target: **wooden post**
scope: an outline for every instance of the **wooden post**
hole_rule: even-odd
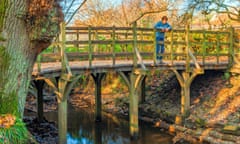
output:
[[[171,30],[171,45],[170,49],[171,55],[171,64],[172,66],[174,62],[172,61],[174,61],[174,57],[173,44],[173,40],[174,42],[173,36],[174,30]]]
[[[156,29],[154,29],[153,38],[153,43],[154,41],[153,46],[154,44],[153,48],[154,46],[153,59],[154,65],[158,64],[157,63],[157,57],[158,53],[156,51],[156,47],[157,43],[156,38],[156,31],[157,33]]]
[[[102,132],[101,125],[100,125],[97,123],[95,123],[94,136],[94,144],[102,144]]]
[[[58,100],[58,123],[59,139],[59,144],[66,144],[67,142],[67,137],[66,139],[67,133],[67,100],[66,96],[67,97],[64,93],[65,93],[66,82],[61,78],[60,77],[58,85],[59,91],[59,92],[61,95],[60,99],[59,97]]]
[[[58,77],[55,77],[56,84],[60,83],[59,82],[60,76],[56,76]]]
[[[66,71],[65,56],[64,54],[65,50],[65,45],[66,39],[65,28],[65,24],[63,21],[60,25],[60,27],[61,33],[59,39],[60,37],[61,45],[60,50],[61,58],[61,62],[62,70],[61,68],[62,72],[66,72],[65,69]]]
[[[187,115],[188,112],[190,107],[190,87],[191,83],[188,82],[188,81],[190,77],[190,73],[188,72],[183,72],[182,75],[184,81],[184,85],[181,89],[181,112],[183,115]]]
[[[115,56],[116,58],[115,53],[115,32],[116,34],[115,26],[113,26],[112,33],[112,54],[113,66],[115,66],[115,58],[116,60]]]
[[[218,31],[216,35],[217,35],[217,45],[216,49],[217,55],[216,53],[217,57],[217,64],[219,64],[219,60],[220,50],[220,35]]]
[[[79,39],[80,41],[79,36],[79,30],[77,30],[77,35],[76,33],[77,39],[77,43],[78,41],[77,46],[78,52],[79,50]]]
[[[43,88],[45,81],[43,80],[36,80],[35,82],[34,80],[35,87],[36,85],[37,93],[37,114],[38,118],[37,116],[39,122],[42,122],[43,120],[43,113],[44,115],[43,106]]]
[[[194,69],[193,72],[189,73],[191,72],[185,72],[185,71],[180,74],[176,69],[173,69],[173,71],[174,71],[179,82],[181,87],[181,113],[183,117],[185,117],[189,114],[190,104],[190,87],[192,82],[196,76],[203,73],[204,72],[200,69]]]
[[[229,56],[229,66],[232,66],[234,57],[234,29],[232,26],[230,29],[230,41]]]
[[[135,83],[137,76],[138,75],[136,75],[132,73],[131,72],[130,79],[131,83],[130,84],[130,98],[129,96],[130,100],[129,110],[130,122],[130,134],[133,139],[136,139],[138,136],[139,131],[138,116],[138,96],[137,92],[135,88]]]
[[[105,75],[105,73],[97,73],[95,74],[91,74],[94,80],[95,84],[95,120],[96,122],[100,122],[102,119],[101,113],[102,111],[101,95],[101,82],[103,78]]]
[[[140,52],[144,50],[144,45],[145,44],[141,43],[137,46],[139,46],[140,50],[139,49]],[[144,30],[141,30],[140,37],[142,42],[144,39],[144,35],[143,37],[144,33]],[[140,46],[141,46],[141,47],[140,48]]]
[[[203,65],[205,65],[206,49],[206,33],[204,29],[203,36],[203,43],[202,47],[203,61]]]
[[[146,77],[145,75],[142,81],[141,86],[139,90],[139,97],[140,95],[139,99],[139,103],[141,103],[145,102],[146,96]]]
[[[58,91],[56,91],[58,102],[58,120],[59,138],[59,144],[63,144],[67,143],[67,137],[66,139],[67,131],[67,98],[70,92],[70,88],[74,85],[71,83],[69,84],[70,80],[71,82],[72,75],[70,67],[68,63],[67,57],[65,53],[66,36],[65,29],[65,24],[63,21],[60,26],[61,30],[60,38],[61,42],[61,67],[62,65],[61,71],[61,75],[59,80],[58,81]]]
[[[64,100],[58,103],[58,121],[59,137],[59,143],[62,144],[66,144],[67,142],[67,137],[66,139],[67,133],[67,101],[65,98]]]
[[[124,52],[128,52],[128,44],[125,44],[125,50],[122,51]],[[125,40],[128,40],[128,31],[126,31],[125,34]],[[127,58],[128,60],[128,57]]]
[[[137,22],[134,22],[133,25],[133,65],[136,69],[137,65],[137,57],[136,53],[135,48],[137,48]]]
[[[130,76],[129,77],[129,73],[119,72],[120,75],[124,80],[128,87],[129,91],[129,97],[130,101],[129,108],[130,132],[131,139],[137,139],[139,134],[139,130],[138,115],[138,102],[139,93],[138,89],[141,87],[142,83],[143,80],[146,74],[146,72],[138,69],[134,69],[130,74]]]
[[[42,55],[41,54],[37,56],[37,64],[38,72],[41,72],[41,61]]]
[[[88,53],[89,57],[88,55],[89,59],[89,67],[92,67],[92,46],[91,33],[91,26],[89,26],[88,29]]]
[[[66,144],[67,142],[67,137],[66,139],[67,133],[67,100],[72,88],[77,81],[78,81],[81,76],[82,75],[77,76],[73,78],[73,76],[69,74],[62,74],[59,80],[58,85],[57,99],[58,101],[58,120],[59,138],[59,144]]]
[[[189,39],[190,25],[188,24],[186,24],[186,35],[185,39],[186,45],[186,51],[185,49],[186,55],[186,71],[189,72],[190,72],[190,58],[189,54],[190,44],[189,46],[190,42]]]

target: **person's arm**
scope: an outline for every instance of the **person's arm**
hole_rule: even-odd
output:
[[[166,31],[171,31],[172,29],[171,24],[170,26],[167,22],[167,26]]]

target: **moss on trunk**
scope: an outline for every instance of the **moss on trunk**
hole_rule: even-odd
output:
[[[26,97],[28,91],[28,87],[31,80],[31,75],[34,63],[38,54],[44,49],[48,47],[52,39],[59,30],[59,25],[61,18],[60,8],[57,0],[41,0],[31,0],[33,1],[25,0],[1,0],[0,3],[0,114],[4,114],[9,113],[22,117],[23,115]],[[42,31],[38,30],[46,30],[44,34]]]
[[[8,0],[1,0],[0,5],[0,33],[2,30],[3,24],[5,16],[7,6],[8,2]]]

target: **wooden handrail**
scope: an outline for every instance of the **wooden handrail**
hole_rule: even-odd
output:
[[[145,70],[144,60],[154,60],[156,55],[154,55],[155,43],[155,34],[158,30],[152,28],[128,27],[94,27],[91,26],[87,27],[66,27],[66,42],[60,42],[70,47],[74,47],[82,52],[78,54],[72,54],[67,53],[67,56],[63,57],[73,57],[68,60],[70,61],[88,59],[89,63],[89,67],[91,67],[95,60],[99,60],[112,59],[113,63],[112,62],[113,67],[117,61],[121,59],[131,60],[135,59],[140,64],[141,68]],[[175,61],[180,60],[188,61],[188,65],[192,67],[192,61],[197,69],[200,69],[202,65],[200,67],[200,59],[204,65],[207,59],[215,57],[216,59],[216,64],[221,64],[221,58],[225,59],[230,56],[234,55],[233,46],[230,37],[234,35],[228,31],[214,31],[192,30],[188,30],[189,38],[185,40],[181,38],[186,34],[186,30],[182,29],[173,29],[170,38],[166,38],[164,43],[167,50],[170,45],[170,50],[161,55],[167,60],[171,60],[171,65],[174,65]],[[43,54],[41,59],[38,59],[38,67],[40,67],[40,62],[42,61],[47,62],[47,59],[51,61],[55,59],[59,62],[59,57],[54,54],[53,55]],[[185,49],[188,44],[188,51],[182,52],[175,49]],[[208,53],[209,49],[212,49],[211,53]],[[140,52],[138,48],[142,49],[140,54]],[[72,38],[71,41],[67,39]],[[68,59],[64,59],[65,62]],[[136,61],[135,64],[136,67]]]

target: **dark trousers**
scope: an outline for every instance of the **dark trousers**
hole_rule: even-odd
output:
[[[156,54],[158,55],[159,54],[163,54],[165,50],[164,45],[164,38],[158,37],[156,37]],[[157,56],[156,59],[158,60],[162,60],[162,56]]]

